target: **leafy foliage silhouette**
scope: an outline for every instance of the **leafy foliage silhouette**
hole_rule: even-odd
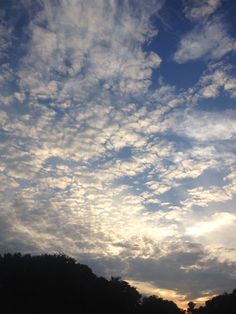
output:
[[[195,314],[235,314],[236,312],[236,290],[232,290],[234,291],[231,293],[224,293],[226,294],[216,296],[211,299],[207,301],[206,300],[205,306],[201,306],[200,308],[196,309],[194,309],[192,313]]]
[[[109,280],[102,277],[97,277],[88,266],[77,263],[74,259],[63,254],[33,256],[29,255],[21,255],[20,253],[8,254],[0,256],[0,293],[1,299],[0,312],[10,314],[27,314],[31,313],[40,314],[59,314],[66,313],[70,314],[74,313],[93,314],[97,313],[112,314],[184,314],[183,310],[179,309],[175,303],[155,296],[144,297],[133,287],[118,277],[113,277]],[[236,289],[230,294],[226,294],[215,297],[211,300],[207,301],[205,306],[198,309],[194,309],[193,303],[189,303],[189,309],[188,313],[195,314],[236,314]]]
[[[0,284],[1,306],[1,313],[6,313],[10,314],[21,313],[27,314],[32,313],[36,314],[41,313],[47,314],[76,313],[91,314],[100,312],[106,314],[133,314],[155,313],[170,314],[179,314],[183,312],[172,302],[153,297],[143,299],[137,290],[126,282],[118,278],[112,278],[108,280],[102,277],[97,277],[88,266],[77,263],[74,259],[62,254],[33,256],[17,254],[6,254],[0,257]]]

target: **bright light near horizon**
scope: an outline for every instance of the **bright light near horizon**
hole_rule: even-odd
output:
[[[149,296],[156,295],[154,296],[160,297],[167,300],[172,300],[181,308],[187,308],[186,304],[190,301],[186,301],[186,296],[183,295],[174,290],[165,289],[161,289],[149,282],[144,282],[132,280],[127,279],[129,280],[126,280],[129,284],[137,288],[138,291],[144,295]]]

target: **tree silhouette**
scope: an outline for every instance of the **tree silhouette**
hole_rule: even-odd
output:
[[[188,304],[187,314],[188,313],[189,314],[193,314],[194,313],[194,309],[196,305],[194,302],[190,301]]]
[[[205,306],[201,306],[200,308],[194,310],[194,313],[199,314],[235,314],[236,312],[236,290],[232,290],[234,291],[230,294],[226,293],[222,295],[217,296],[205,302]]]
[[[58,314],[73,313],[94,314],[100,312],[104,314],[132,314],[148,313],[177,314],[181,313],[177,306],[172,302],[164,300],[160,298],[152,297],[142,299],[137,290],[126,282],[118,278],[113,277],[109,280],[102,277],[97,277],[88,266],[77,263],[74,259],[63,254],[34,256],[17,254],[6,254],[0,257],[0,285],[1,307],[0,312],[10,314],[33,314]]]
[[[0,257],[0,313],[15,314],[72,314],[76,313],[80,314],[93,314],[97,313],[112,314],[180,314],[185,312],[179,309],[175,303],[155,296],[146,297],[142,297],[136,289],[118,277],[113,277],[109,280],[102,277],[97,277],[88,266],[77,263],[74,259],[63,254],[33,256],[17,254],[6,254]],[[189,302],[187,313],[202,314],[236,314],[236,289],[230,294],[225,294],[217,296],[206,302],[207,303],[196,310],[194,302]]]
[[[147,314],[145,313],[152,314],[159,314],[157,313],[164,314],[183,314],[184,312],[178,308],[176,304],[174,302],[166,300],[164,300],[161,298],[155,296],[151,296],[149,297],[143,298],[142,304],[140,306],[140,313],[143,314]]]

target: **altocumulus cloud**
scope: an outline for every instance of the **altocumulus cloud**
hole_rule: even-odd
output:
[[[234,35],[228,33],[222,13],[217,14],[221,1],[188,1],[179,6],[182,23],[193,23],[189,33],[182,33],[177,43],[171,40],[166,29],[165,13],[168,7],[164,1],[157,0],[139,1],[84,1],[80,0],[62,1],[11,1],[3,4],[0,11],[1,20],[0,31],[1,84],[0,113],[0,174],[1,212],[0,251],[45,252],[63,251],[87,263],[99,273],[107,276],[120,275],[134,283],[146,293],[157,293],[180,303],[232,289],[235,285],[235,239],[232,235],[235,224],[234,202],[236,189],[235,140],[236,136],[235,107],[235,75],[232,61],[235,48]],[[187,60],[197,67],[200,59],[203,69],[193,85],[181,86],[178,78],[170,83],[171,70],[167,73],[161,69],[184,67]],[[163,38],[171,41],[172,50],[162,53]],[[171,21],[167,30],[173,32]],[[199,34],[199,30],[204,30],[204,35]]]

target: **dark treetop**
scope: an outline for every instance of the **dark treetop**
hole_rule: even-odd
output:
[[[91,314],[95,313],[112,314],[151,313],[174,314],[181,314],[182,312],[173,302],[161,299],[153,296],[148,298],[142,298],[136,289],[118,278],[112,278],[109,280],[95,275],[88,266],[77,263],[74,259],[62,254],[58,255],[46,255],[36,256],[16,254],[6,254],[0,257],[0,293],[1,299],[0,312],[9,314],[32,313],[48,314],[75,313]]]
[[[97,277],[88,266],[77,263],[74,259],[63,254],[34,256],[17,254],[6,254],[0,257],[0,296],[1,300],[0,309],[0,313],[9,314],[19,314],[23,313],[46,314],[78,313],[89,314],[97,313],[110,314],[182,314],[185,312],[179,309],[175,303],[155,296],[146,297],[142,297],[137,290],[126,282],[118,278],[112,278],[108,280],[102,277]],[[187,313],[192,314],[236,314],[236,290],[231,294],[226,294],[215,297],[211,300],[207,301],[205,306],[195,310],[194,303],[190,302]]]

